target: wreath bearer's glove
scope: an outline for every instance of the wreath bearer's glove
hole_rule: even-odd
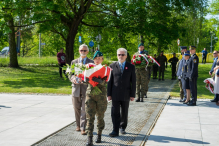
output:
[[[97,78],[95,77],[92,78],[93,81],[98,83],[102,83],[104,81],[99,77]]]

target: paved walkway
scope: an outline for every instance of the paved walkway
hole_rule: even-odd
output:
[[[147,142],[146,141],[146,146],[197,146],[195,145],[202,146],[219,146],[219,107],[209,101],[203,100],[199,100],[197,103],[198,106],[190,107],[179,102],[175,99],[170,99],[165,107],[152,132]]]
[[[34,95],[10,94],[0,94],[0,146],[29,146],[34,143],[43,138],[71,123],[75,121],[73,108],[71,102],[71,96],[56,96]]]

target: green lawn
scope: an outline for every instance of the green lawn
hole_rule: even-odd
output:
[[[212,99],[214,98],[214,94],[210,93],[210,91],[208,91],[205,87],[205,83],[203,82],[204,80],[205,79],[210,77],[210,75],[208,74],[211,68],[212,64],[203,64],[199,63],[199,76],[197,82],[197,87],[198,89],[197,94],[198,98],[207,99]],[[171,94],[172,97],[180,97],[179,93],[179,89],[178,82],[177,82],[172,90],[170,94]]]
[[[45,93],[64,94],[71,94],[71,84],[69,80],[65,79],[59,77],[58,68],[59,67],[31,67],[22,66],[22,67],[17,69],[5,67],[0,67],[0,92],[11,93]]]

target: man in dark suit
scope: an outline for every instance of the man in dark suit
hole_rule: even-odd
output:
[[[214,60],[211,70],[209,71],[209,75],[212,76],[213,71],[214,73],[214,67],[215,69],[218,58],[218,51],[214,51],[213,54]],[[216,97],[216,93],[215,96],[213,100],[210,101],[212,102],[217,102]]]
[[[127,54],[127,50],[123,48],[119,48],[117,51],[118,62],[113,63],[109,66],[113,69],[111,75],[110,81],[108,82],[107,91],[108,100],[112,100],[111,116],[113,124],[113,130],[109,135],[109,136],[114,137],[119,136],[119,129],[122,134],[126,134],[125,130],[127,126],[128,118],[128,112],[129,104],[130,100],[134,101],[136,89],[136,81],[135,66],[127,62],[126,63]],[[120,105],[121,107],[121,114],[120,111]]]

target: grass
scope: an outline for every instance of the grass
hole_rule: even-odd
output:
[[[197,90],[198,88],[197,94],[197,98],[206,99],[212,99],[214,98],[214,94],[210,93],[210,91],[208,91],[205,87],[205,83],[203,82],[205,79],[210,77],[209,74],[209,72],[211,68],[212,64],[201,64],[200,62],[198,70],[199,72],[199,76],[197,80]],[[177,81],[177,84],[175,84],[173,89],[172,90],[170,94],[173,97],[180,97],[179,90],[179,86]]]
[[[71,83],[67,79],[65,80],[59,77],[58,68],[59,67],[30,67],[24,66],[22,67],[17,69],[5,67],[1,67],[0,70],[0,92],[9,93],[45,93],[64,94],[71,94]]]
[[[18,57],[18,62],[20,66],[38,66],[43,67],[58,66],[57,57],[55,56],[49,56],[45,57],[39,57],[41,58],[37,57]],[[0,57],[0,67],[7,67],[9,63],[9,57],[5,58]],[[109,65],[111,62],[110,60],[106,59],[106,57],[103,58],[105,58],[103,63],[104,64],[105,64]],[[77,58],[79,57],[74,57]],[[91,58],[90,56],[89,58]]]

